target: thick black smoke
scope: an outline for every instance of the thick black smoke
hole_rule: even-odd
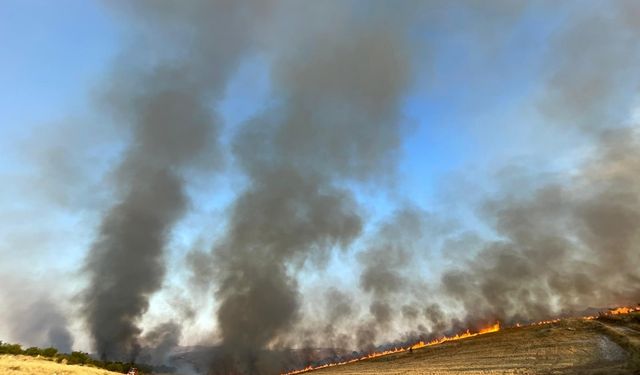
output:
[[[264,357],[263,350],[273,344],[297,322],[300,302],[294,270],[308,261],[323,260],[334,247],[344,248],[360,234],[363,222],[351,192],[338,186],[343,179],[369,180],[389,173],[401,136],[400,101],[408,82],[409,72],[407,49],[402,35],[379,20],[360,21],[353,8],[331,4],[342,15],[331,32],[307,31],[300,40],[287,47],[273,63],[273,83],[281,99],[279,103],[243,126],[234,142],[234,153],[249,178],[249,187],[240,194],[231,208],[228,232],[223,242],[214,249],[213,257],[218,285],[216,296],[220,302],[217,317],[227,355],[225,364],[214,364],[214,372],[273,373],[283,366]],[[350,38],[341,37],[349,32]],[[312,15],[304,11],[305,18]]]
[[[368,298],[365,316],[341,333],[335,324],[356,314],[347,294],[328,293],[339,303],[329,308],[319,330],[304,326],[297,272],[304,267],[324,264],[334,250],[347,248],[362,236],[368,221],[349,184],[385,189],[392,185],[405,129],[401,106],[413,83],[416,56],[425,57],[423,31],[450,32],[446,19],[449,12],[484,21],[468,23],[469,31],[455,31],[477,43],[466,57],[489,56],[505,38],[504,28],[517,19],[524,6],[506,2],[465,2],[452,9],[444,2],[367,3],[357,2],[269,2],[199,1],[192,2],[144,1],[119,6],[143,31],[122,54],[104,96],[106,106],[131,137],[116,173],[116,201],[104,216],[85,266],[89,279],[83,310],[98,352],[109,359],[135,356],[141,344],[139,320],[148,308],[149,297],[161,287],[165,271],[164,250],[172,228],[188,206],[184,180],[189,171],[220,163],[217,140],[220,125],[212,111],[240,60],[250,54],[264,54],[271,67],[272,99],[267,107],[233,131],[231,153],[247,182],[228,209],[226,231],[210,252],[190,255],[198,285],[215,287],[217,325],[222,342],[210,368],[213,373],[270,374],[283,368],[284,355],[272,351],[291,341],[291,330],[326,331],[332,345],[369,348],[380,339],[379,332],[394,330],[394,320],[403,319],[426,335],[500,319],[507,322],[542,318],[591,305],[631,302],[638,297],[639,144],[634,130],[600,131],[619,119],[621,108],[627,109],[638,82],[638,37],[637,4],[619,1],[605,16],[587,11],[551,37],[541,99],[533,100],[553,131],[568,124],[585,139],[598,140],[592,157],[571,177],[531,189],[531,195],[508,187],[484,200],[481,216],[492,236],[457,231],[448,227],[436,232],[427,229],[449,221],[411,209],[401,211],[373,235],[358,259],[363,268],[359,285]],[[427,290],[414,262],[419,256],[433,256],[432,248],[419,251],[412,242],[427,236],[448,246],[451,266]],[[180,330],[172,324],[160,334],[145,338],[151,348],[159,348],[159,358],[178,340]],[[478,254],[463,254],[471,242]],[[534,164],[521,174],[538,171]]]
[[[120,9],[144,18],[146,53],[133,48],[125,50],[105,90],[106,107],[130,134],[131,140],[117,171],[116,184],[116,202],[105,214],[85,266],[90,281],[83,298],[83,310],[98,353],[104,358],[133,359],[139,349],[139,320],[148,308],[149,296],[161,287],[165,271],[164,248],[173,225],[184,212],[188,200],[185,195],[183,177],[186,170],[202,165],[215,165],[215,160],[202,161],[203,157],[215,149],[219,123],[211,114],[211,102],[220,97],[227,79],[236,65],[247,40],[235,17],[246,8],[233,2],[194,2],[177,8],[171,1],[143,1],[132,4],[120,4]],[[156,50],[161,54],[158,61],[149,58]]]

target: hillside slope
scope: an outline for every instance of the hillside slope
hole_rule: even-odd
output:
[[[68,365],[59,363],[41,358],[19,355],[0,355],[0,374],[5,375],[83,375],[123,375],[102,369],[76,365]]]
[[[634,325],[624,321],[610,321],[575,319],[568,319],[562,321],[541,325],[505,329],[501,331],[415,350],[411,353],[405,352],[313,371],[317,375],[394,374],[431,374],[435,375],[464,374],[630,374],[639,373],[638,360],[640,331]]]

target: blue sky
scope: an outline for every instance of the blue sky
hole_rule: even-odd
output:
[[[3,46],[0,56],[2,62],[1,81],[12,90],[3,90],[1,99],[2,131],[18,130],[17,124],[38,124],[67,116],[69,108],[79,107],[86,102],[91,87],[108,65],[111,58],[116,51],[117,31],[110,17],[97,2],[69,1],[62,3],[35,0],[21,1],[8,0],[2,3],[2,22],[0,26],[0,42]]]
[[[102,213],[111,202],[109,179],[124,142],[117,131],[96,105],[96,88],[103,82],[124,42],[121,20],[101,2],[78,0],[3,0],[0,5],[0,172],[3,182],[0,197],[0,255],[4,260],[0,266],[0,277],[31,283],[54,278],[64,296],[73,296],[83,285],[80,269]],[[404,120],[409,130],[402,142],[397,178],[391,187],[351,186],[370,219],[369,230],[398,208],[410,203],[432,212],[445,211],[472,230],[489,231],[474,214],[475,196],[496,188],[496,174],[503,168],[518,162],[536,165],[537,172],[570,172],[590,144],[570,128],[550,131],[535,99],[544,91],[546,57],[550,39],[561,29],[570,10],[560,7],[553,12],[532,5],[505,34],[494,35],[481,47],[462,10],[454,11],[441,21],[446,27],[425,25],[414,37],[416,76],[403,101]],[[225,228],[221,218],[244,182],[230,159],[222,174],[192,181],[189,190],[192,201],[191,210],[175,228],[169,251],[171,257],[166,297],[156,295],[148,320],[171,315],[166,301],[189,277],[183,273],[184,255],[198,245],[209,246]],[[227,86],[225,98],[216,105],[226,124],[222,140],[228,142],[236,126],[271,104],[269,58],[254,54],[240,64]],[[355,255],[364,241],[358,241],[347,252],[335,254],[324,271],[303,275],[299,283],[312,289],[327,276],[349,284],[357,283],[359,266]],[[10,335],[9,318],[0,316],[0,339]],[[436,270],[447,261],[436,255],[427,268]],[[451,193],[451,186],[476,190],[467,194]],[[55,164],[57,176],[47,174],[47,163]],[[88,344],[80,332],[79,346]],[[28,273],[16,273],[15,269],[30,268]],[[83,331],[78,322],[76,332]]]

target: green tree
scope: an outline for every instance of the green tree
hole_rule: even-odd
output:
[[[25,350],[24,349],[24,354],[31,356],[37,356],[41,354],[41,349],[37,347],[30,347]]]
[[[42,355],[50,358],[55,356],[58,352],[57,348],[49,347],[48,348],[42,349],[41,352]]]
[[[73,351],[70,355],[68,360],[70,364],[84,364],[88,362],[90,362],[91,358],[89,357],[88,353],[86,353],[78,351]]]
[[[17,344],[13,344],[3,343],[0,347],[0,354],[11,354],[15,355],[22,354],[23,352],[21,345]]]
[[[124,371],[124,366],[120,363],[117,362],[113,362],[108,364],[107,365],[105,368],[110,371],[118,372],[123,373]]]

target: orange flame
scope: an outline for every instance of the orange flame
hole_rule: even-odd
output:
[[[482,329],[477,333],[479,334],[483,334],[487,333],[496,332],[500,330],[500,326],[499,322],[497,322],[491,326]]]
[[[637,311],[640,309],[637,307],[617,307],[619,308],[611,309],[608,313],[608,314],[613,315],[628,314],[635,311]]]
[[[426,343],[422,341],[415,344],[410,347],[412,349],[417,349],[428,346],[436,345],[444,342],[462,339],[488,333],[500,331],[500,325],[498,321],[496,323],[488,327],[480,329],[478,332],[472,333],[468,330],[462,333],[457,334],[454,336],[449,337],[445,336],[441,338],[432,340],[432,341]]]
[[[598,315],[591,316],[587,316],[583,317],[583,319],[590,320],[596,319],[601,316],[614,315],[620,315],[629,314],[635,312],[640,312],[640,305],[636,306],[630,307],[624,306],[615,308],[611,308],[606,312],[602,312]]]

